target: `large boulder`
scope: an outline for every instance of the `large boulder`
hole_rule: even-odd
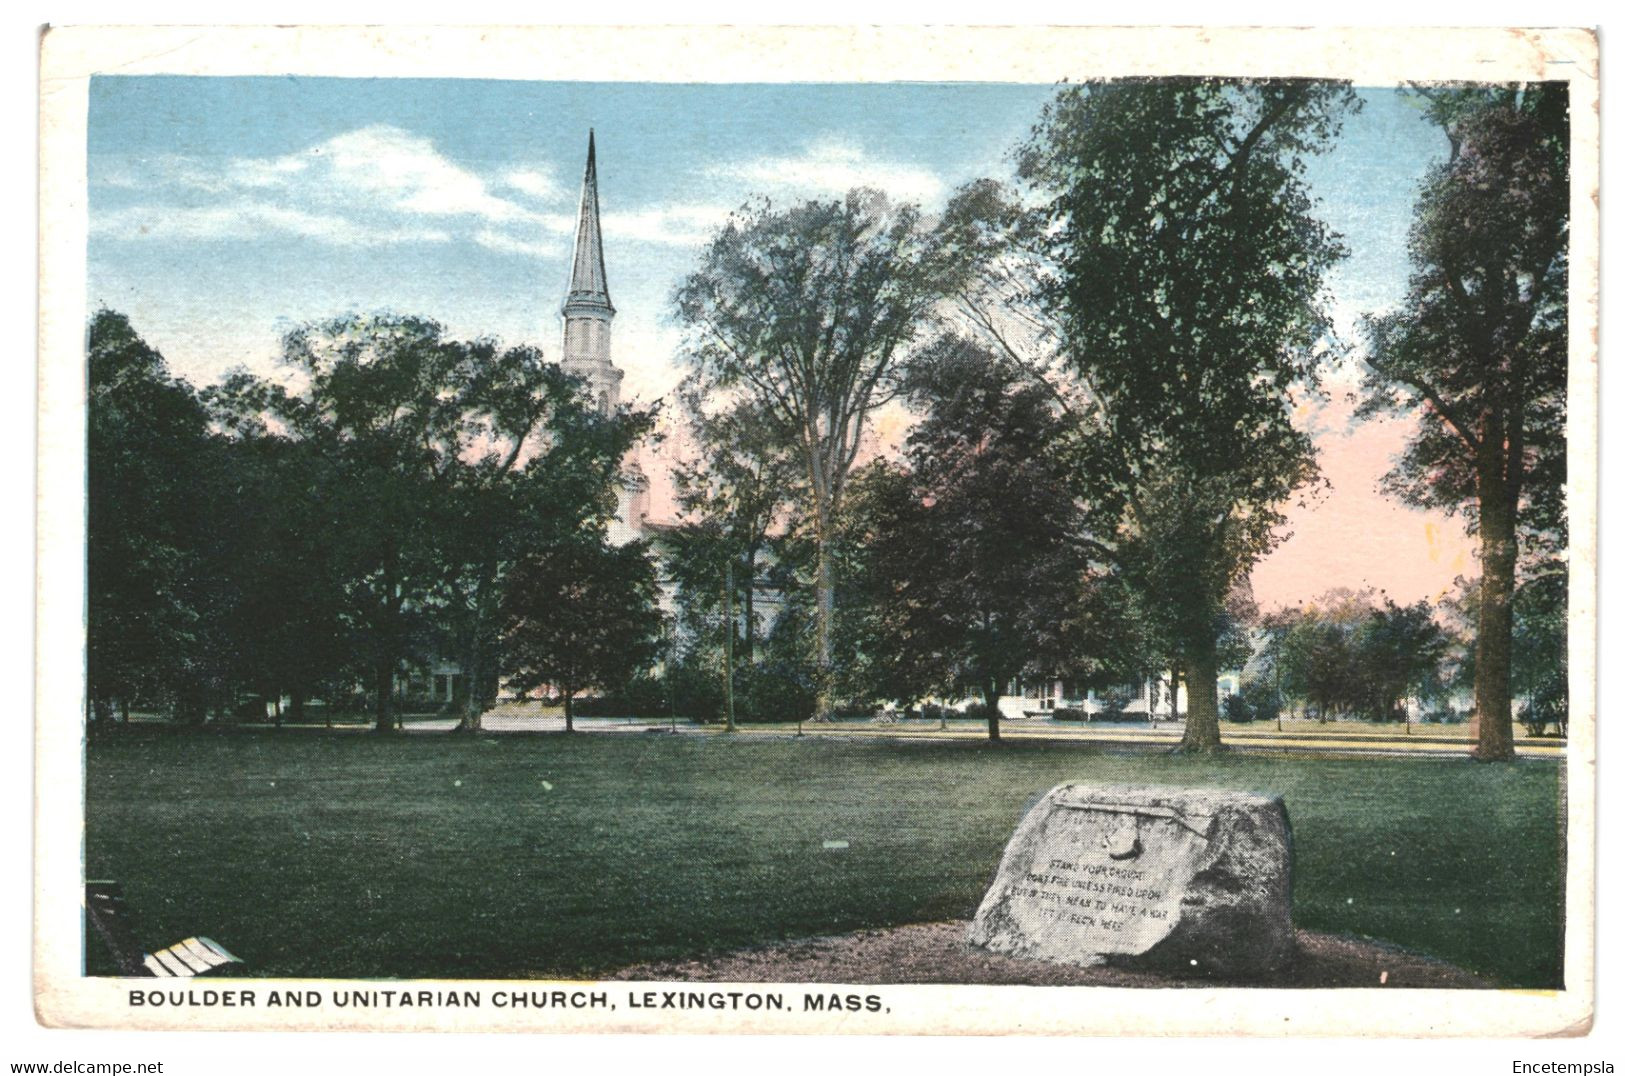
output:
[[[1051,790],[1026,814],[1005,850],[996,879],[983,900],[969,933],[970,944],[1011,956],[1082,965],[1110,963],[1224,978],[1262,977],[1289,966],[1295,952],[1291,916],[1291,834],[1282,797],[1218,789],[1188,789],[1135,785],[1062,785]]]

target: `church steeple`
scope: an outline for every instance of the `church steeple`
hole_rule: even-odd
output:
[[[590,130],[586,165],[581,195],[570,286],[562,312],[566,318],[582,315],[606,318],[613,317],[615,311],[608,292],[601,233],[596,169],[594,132]]]
[[[569,289],[562,308],[563,324],[561,364],[565,371],[584,379],[593,401],[601,413],[610,413],[618,406],[623,371],[614,366],[611,357],[611,327],[615,312],[608,293],[600,222],[594,134],[590,132]]]

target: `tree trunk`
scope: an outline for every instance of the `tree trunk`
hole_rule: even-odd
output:
[[[834,576],[833,559],[821,525],[817,540],[817,572],[815,586],[816,616],[816,643],[817,705],[815,720],[828,721],[833,715],[832,682],[832,642],[834,607]]]
[[[1185,670],[1189,694],[1189,712],[1179,750],[1185,752],[1209,754],[1221,749],[1217,695],[1217,656],[1209,649],[1188,659]]]
[[[745,577],[743,581],[744,643],[744,656],[748,667],[753,667],[756,659],[756,629],[754,613],[754,584],[757,552],[753,547],[747,554],[745,561]]]
[[[724,617],[725,729],[728,733],[735,731],[734,688],[734,646],[733,584],[732,557],[725,562],[723,593]]]
[[[375,687],[375,732],[387,734],[394,731],[393,708],[393,662],[387,658],[380,658],[375,663],[374,673]]]
[[[1478,734],[1474,757],[1481,761],[1510,761],[1514,756],[1510,676],[1512,613],[1518,543],[1515,519],[1511,511],[1497,453],[1486,447],[1479,469],[1479,524],[1482,572],[1476,643],[1475,705]]]
[[[303,723],[305,716],[305,696],[303,690],[296,689],[291,692],[290,697],[289,715],[291,720],[296,723]]]
[[[465,649],[463,666],[464,680],[464,697],[462,701],[462,711],[456,732],[478,732],[481,728],[482,700],[480,686],[482,682],[483,636],[486,613],[484,594],[486,588],[482,586],[476,590],[473,620]]]
[[[397,577],[397,552],[391,547],[385,553],[382,561],[383,575],[382,598],[375,642],[380,652],[375,661],[375,732],[382,734],[392,733],[396,726],[393,701],[397,646],[399,637],[399,605]]]
[[[999,742],[1001,738],[1000,733],[1000,722],[998,704],[1001,697],[997,681],[990,678],[984,685],[984,700],[988,708],[988,723],[989,741],[994,742]]]
[[[565,731],[568,733],[573,732],[573,692],[563,692],[564,713],[565,719]]]

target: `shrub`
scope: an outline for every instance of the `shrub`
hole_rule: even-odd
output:
[[[1102,709],[1099,715],[1101,719],[1113,721],[1122,720],[1127,716],[1127,706],[1131,698],[1129,692],[1120,688],[1106,690],[1100,693]]]
[[[810,719],[816,711],[817,695],[809,669],[798,662],[770,659],[756,666],[741,668],[736,680],[736,714],[748,715],[750,720],[764,722],[795,722]]]
[[[1545,737],[1550,726],[1555,735],[1566,737],[1568,724],[1567,701],[1565,696],[1559,705],[1551,703],[1547,700],[1538,699],[1532,704],[1526,704],[1519,709],[1519,722],[1530,736]]]
[[[1090,715],[1084,710],[1073,708],[1056,708],[1050,715],[1054,721],[1076,721],[1085,722],[1090,720]]]
[[[634,716],[649,718],[667,717],[672,713],[671,701],[664,682],[658,677],[647,673],[636,676],[627,686],[624,693],[629,713]]]
[[[1276,721],[1279,716],[1279,702],[1273,686],[1263,681],[1244,682],[1237,693],[1228,696],[1223,700],[1222,713],[1225,720],[1239,723]]]
[[[985,721],[994,715],[994,708],[982,701],[973,701],[966,706],[962,713],[964,717],[976,720]]]
[[[620,693],[575,697],[570,706],[574,717],[624,717],[631,716],[633,712],[627,699]]]
[[[688,654],[668,666],[661,685],[671,693],[668,710],[675,709],[677,716],[704,723],[717,722],[723,720],[724,698],[721,671],[693,654]]]

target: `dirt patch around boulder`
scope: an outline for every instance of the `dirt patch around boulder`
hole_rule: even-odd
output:
[[[696,960],[646,963],[623,968],[607,976],[611,980],[750,982],[823,982],[849,984],[951,984],[1165,988],[1229,986],[1280,988],[1368,988],[1487,989],[1496,987],[1494,981],[1440,961],[1382,943],[1297,929],[1297,957],[1289,970],[1263,980],[1229,981],[1200,976],[1178,976],[1106,966],[1086,968],[1007,957],[972,948],[966,942],[967,922],[942,922],[863,931],[747,949]]]

